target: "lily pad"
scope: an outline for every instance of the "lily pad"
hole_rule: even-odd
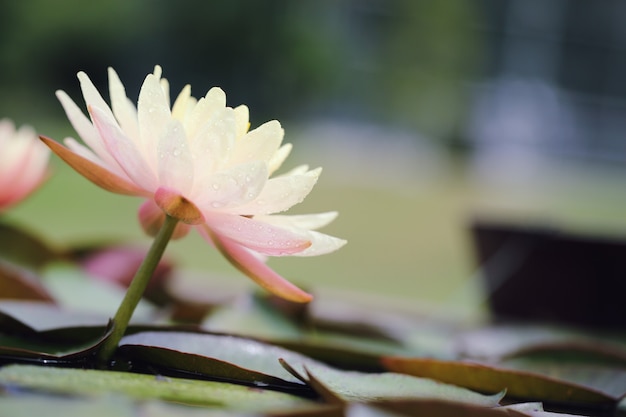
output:
[[[347,417],[387,417],[410,416],[447,417],[455,417],[459,416],[468,417],[527,417],[530,415],[523,412],[505,407],[499,407],[489,408],[459,402],[425,399],[427,400],[406,400],[388,401],[368,403],[352,403],[347,405],[345,415]]]
[[[313,359],[282,348],[250,339],[235,336],[182,332],[161,332],[149,331],[123,337],[117,352],[119,357],[131,361],[134,367],[149,367],[163,373],[182,372],[199,377],[231,381],[258,386],[267,386],[279,389],[309,391],[303,383],[285,370],[279,363],[279,358],[285,358],[299,363],[316,364]]]
[[[54,303],[54,299],[49,293],[40,280],[33,272],[24,268],[13,265],[6,262],[0,261],[0,299],[25,300],[33,300]]]
[[[34,390],[43,390],[54,393],[85,395],[116,393],[125,395],[137,399],[160,399],[179,403],[255,411],[272,410],[310,405],[309,401],[283,393],[254,389],[233,384],[210,381],[204,381],[121,372],[47,367],[24,365],[10,365],[0,369],[0,384],[7,387]]]
[[[36,236],[11,224],[0,222],[0,258],[18,265],[34,269],[40,268],[49,262],[54,260],[59,259],[63,256],[61,252],[51,247]]]
[[[501,391],[493,395],[483,395],[464,388],[425,378],[420,378],[402,374],[389,372],[383,373],[365,373],[353,371],[342,371],[324,365],[311,363],[307,364],[296,363],[283,360],[283,364],[293,373],[303,380],[308,382],[320,395],[328,401],[336,403],[381,401],[427,399],[452,401],[488,407],[493,407],[499,404],[505,392]]]
[[[90,276],[86,272],[74,265],[66,263],[53,263],[43,271],[42,281],[55,300],[64,308],[100,314],[105,317],[113,317],[125,294],[125,288],[112,282],[103,281]],[[139,303],[133,315],[133,322],[150,322],[155,313],[155,307],[143,299]]]
[[[5,300],[0,302],[0,328],[4,332],[9,332],[21,335],[36,335],[40,337],[79,342],[90,340],[103,334],[107,326],[109,318],[103,315],[85,311],[64,309],[51,304],[42,302],[16,301]]]
[[[594,405],[609,405],[615,403],[616,398],[600,391],[564,380],[522,370],[515,370],[491,365],[461,361],[444,361],[432,359],[399,357],[388,357],[383,359],[383,363],[388,370],[416,376],[436,379],[443,382],[454,384],[483,392],[487,392],[502,389],[507,389],[507,396],[542,401]]]
[[[300,337],[302,332],[295,323],[271,305],[267,299],[263,299],[253,294],[243,294],[230,303],[217,308],[202,322],[201,327],[214,332],[226,332],[237,335],[267,339],[296,339]]]

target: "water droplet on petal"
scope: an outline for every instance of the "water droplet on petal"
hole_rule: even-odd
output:
[[[220,185],[218,183],[214,183],[213,182],[212,187],[214,190],[218,190],[220,189]]]
[[[267,242],[268,246],[272,246],[274,245],[274,241],[270,240]]]

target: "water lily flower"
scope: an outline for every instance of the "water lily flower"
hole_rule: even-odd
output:
[[[47,177],[50,150],[41,143],[32,127],[25,125],[16,130],[14,123],[8,119],[1,119],[0,124],[0,212],[1,212],[21,201],[35,190]]]
[[[182,237],[193,227],[234,265],[266,289],[286,299],[303,302],[309,301],[311,296],[286,280],[266,265],[266,256],[312,256],[331,252],[343,246],[346,241],[315,231],[337,217],[335,212],[306,215],[279,215],[308,196],[322,169],[309,169],[305,164],[280,175],[274,175],[293,148],[288,144],[282,145],[284,132],[279,122],[274,119],[250,131],[248,107],[242,105],[235,108],[227,107],[225,93],[219,88],[211,88],[205,96],[198,100],[191,96],[190,86],[185,86],[170,107],[169,84],[161,75],[161,68],[157,66],[144,80],[136,106],[128,99],[124,87],[115,71],[109,68],[109,91],[111,106],[107,104],[85,73],[78,74],[89,119],[63,90],[56,93],[69,119],[85,145],[71,138],[65,139],[64,145],[45,137],[41,138],[56,154],[82,175],[104,189],[117,193],[146,198],[138,213],[143,229],[154,236],[168,216],[178,220],[173,238]]]

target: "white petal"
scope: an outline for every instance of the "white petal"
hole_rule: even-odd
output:
[[[186,85],[181,91],[175,101],[172,107],[172,117],[178,120],[183,121],[185,120],[185,116],[187,112],[191,97],[191,85]]]
[[[177,120],[170,120],[163,131],[159,141],[158,148],[159,161],[158,168],[159,181],[160,185],[177,190],[184,195],[188,195],[193,183],[193,162],[191,153],[186,138],[184,129],[181,122]]]
[[[286,159],[290,153],[292,149],[292,144],[288,143],[279,148],[271,158],[268,164],[269,168],[270,175],[277,171]]]
[[[279,225],[286,227],[293,227],[302,229],[313,230],[321,228],[328,225],[337,218],[339,212],[334,211],[330,212],[318,213],[313,214],[291,215],[281,215],[261,216],[257,216],[258,219],[268,223]]]
[[[261,160],[268,163],[277,151],[283,139],[284,131],[279,122],[274,120],[266,123],[255,129],[249,132],[237,141],[235,150],[232,157],[231,164],[237,164],[254,160]]]
[[[336,212],[329,212],[326,213],[290,216],[285,215],[271,216],[255,216],[256,220],[269,224],[300,234],[311,241],[311,246],[303,251],[293,255],[297,256],[316,256],[329,253],[339,249],[346,244],[345,240],[307,229],[317,228],[324,226],[336,218]]]
[[[301,174],[293,175],[287,175],[274,178],[268,180],[260,194],[256,199],[242,206],[234,208],[231,212],[235,212],[244,215],[270,214],[284,211],[297,204],[303,201],[305,197],[309,194],[316,182],[322,169],[318,169]]]
[[[197,170],[196,174],[199,179],[198,186],[203,186],[202,179],[214,174],[212,173],[225,165],[233,148],[235,139],[234,132],[234,117],[233,110],[229,108],[221,108],[216,111],[204,124],[190,140],[190,146],[191,150]]]
[[[185,127],[188,135],[192,137],[196,136],[197,132],[206,125],[207,121],[212,119],[217,112],[223,111],[226,107],[226,96],[222,89],[214,87],[210,90],[205,97],[200,99],[194,107],[191,113],[185,123]]]
[[[236,133],[237,137],[241,137],[247,133],[249,129],[250,125],[249,120],[249,111],[248,107],[244,105],[241,105],[233,109],[235,110],[236,129]]]
[[[348,241],[315,231],[311,231],[306,235],[312,243],[310,247],[301,252],[295,253],[294,256],[298,256],[307,257],[327,254],[335,251],[344,246]]]
[[[81,71],[76,75],[79,79],[81,87],[82,92],[87,106],[92,106],[97,107],[101,109],[107,114],[107,116],[112,118],[114,117],[109,106],[98,91],[89,78],[85,73]]]
[[[112,109],[115,116],[122,129],[127,135],[137,141],[139,137],[139,130],[137,116],[137,109],[131,100],[129,100],[126,94],[124,86],[119,78],[118,74],[111,68],[108,69],[109,79],[109,91]]]
[[[101,139],[97,130],[93,125],[90,119],[84,114],[70,97],[64,92],[64,91],[58,90],[56,94],[66,113],[66,114],[72,125],[80,137],[102,160],[111,165],[118,165],[108,153],[104,144]]]
[[[195,186],[191,199],[203,212],[207,216],[213,211],[217,210],[222,211],[247,203],[257,197],[263,188],[267,180],[267,169],[264,163],[260,161],[255,161],[250,163],[237,166],[228,170],[220,171],[205,179],[203,190]]]
[[[157,143],[163,131],[167,122],[171,119],[171,114],[164,90],[161,86],[159,80],[153,74],[149,74],[146,78],[143,84],[139,95],[138,104],[138,117],[140,133],[140,142],[136,145],[145,155],[146,161],[152,168],[156,170],[157,162]]]

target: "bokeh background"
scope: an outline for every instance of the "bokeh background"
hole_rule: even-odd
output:
[[[476,218],[558,226],[568,230],[621,235],[626,231],[626,2],[615,0],[592,2],[581,0],[353,0],[288,1],[110,0],[101,3],[78,0],[1,0],[0,5],[0,116],[33,125],[39,132],[59,140],[74,133],[53,93],[60,88],[81,104],[76,72],[84,70],[106,96],[106,67],[116,68],[131,99],[136,99],[143,77],[160,63],[174,93],[189,83],[196,98],[213,86],[223,87],[232,106],[244,103],[250,107],[252,127],[276,117],[286,128],[286,140],[296,145],[286,167],[304,163],[325,168],[321,180],[306,201],[291,212],[340,211],[340,217],[323,231],[348,239],[349,244],[337,253],[317,258],[272,259],[270,264],[284,275],[315,290],[365,294],[401,304],[460,314],[479,311],[485,299],[469,227]],[[5,216],[60,247],[104,240],[148,244],[135,218],[139,200],[110,194],[95,187],[54,159],[54,177],[34,195]],[[208,279],[248,283],[196,235],[171,245],[167,252],[178,264],[206,275]]]

